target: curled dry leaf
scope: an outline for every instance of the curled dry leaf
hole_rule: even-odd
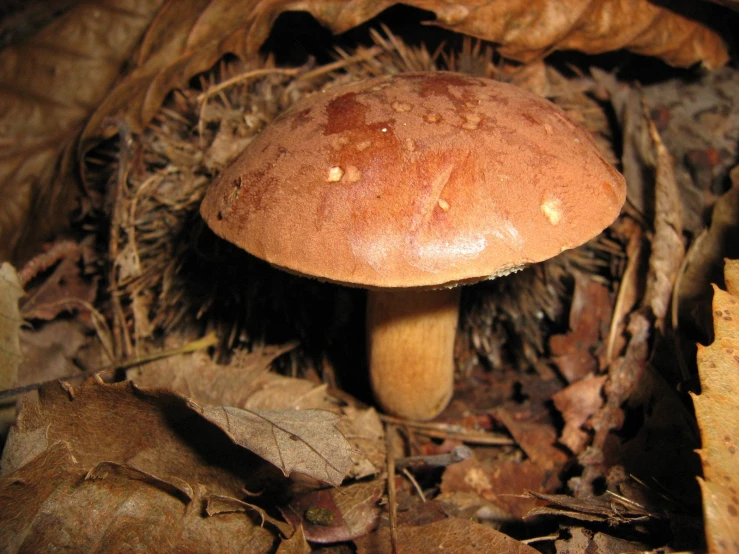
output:
[[[739,389],[739,260],[727,261],[725,269],[726,292],[714,286],[713,314],[715,338],[712,344],[706,347],[698,345],[698,362],[702,393],[693,396],[697,419],[701,431],[702,447],[699,452],[703,466],[704,478],[700,480],[702,492],[707,543],[711,554],[739,552],[739,538],[736,533],[739,504],[739,416],[736,400]]]
[[[4,200],[0,215],[0,259],[25,255],[18,250],[37,244],[60,226],[65,224],[77,190],[71,172],[76,138],[90,114],[106,95],[157,9],[161,0],[103,0],[95,2],[80,2],[26,41],[8,46],[0,54],[0,103],[3,107],[0,160],[0,192]]]
[[[726,47],[718,35],[701,24],[644,0],[538,0],[534,2],[517,0],[478,2],[470,0],[459,0],[453,3],[439,0],[406,0],[405,4],[433,12],[438,18],[428,23],[501,44],[502,55],[522,61],[531,61],[557,49],[574,49],[592,53],[600,53],[625,48],[641,54],[659,56],[675,66],[688,66],[700,62],[709,67],[717,67],[729,61]],[[387,0],[351,0],[347,2],[327,1],[295,4],[282,0],[242,1],[216,0],[210,3],[171,1],[167,2],[149,27],[140,47],[134,68],[96,111],[87,125],[84,137],[96,136],[104,117],[115,113],[123,115],[133,129],[141,128],[149,122],[170,90],[186,85],[189,78],[213,65],[226,52],[245,58],[256,54],[281,12],[298,9],[308,11],[323,25],[338,34],[360,25],[398,2]]]
[[[710,68],[715,68],[729,62],[726,46],[718,35],[703,25],[646,0],[543,0],[527,1],[515,0],[476,2],[457,2],[453,5],[420,0],[408,3],[436,12],[439,26],[502,44],[500,51],[503,56],[526,62],[543,56],[554,50],[578,50],[592,54],[607,52],[624,48],[635,53],[659,57],[672,65],[685,67],[700,62]]]
[[[651,244],[651,253],[649,261],[649,269],[643,303],[651,308],[656,320],[654,324],[657,329],[663,330],[675,282],[685,251],[682,233],[682,213],[681,202],[674,173],[673,160],[662,140],[653,121],[648,119],[648,129],[651,145],[653,167],[655,172],[654,233]]]
[[[101,554],[120,552],[123,544],[131,552],[193,553],[228,552],[259,554],[272,551],[275,538],[270,532],[242,514],[227,514],[217,517],[202,517],[200,507],[201,500],[197,490],[180,489],[177,485],[126,466],[110,463],[98,465],[90,473],[75,459],[67,443],[58,441],[11,474],[0,478],[0,542],[5,553],[64,551],[86,552]]]
[[[330,412],[319,410],[266,410],[256,411],[227,407],[202,408],[191,402],[190,407],[221,429],[238,444],[250,450],[279,468],[286,476],[296,472],[336,486],[340,485],[352,465],[352,447],[336,427],[339,416]]]

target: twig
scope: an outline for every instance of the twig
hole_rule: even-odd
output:
[[[411,473],[407,468],[402,468],[402,472],[409,480],[414,488],[424,504],[426,502],[426,498],[424,493],[420,486],[414,477]]]
[[[358,53],[350,57],[346,58],[318,67],[303,74],[298,77],[298,80],[309,80],[323,74],[329,73],[361,61],[368,61],[382,53],[383,49],[377,45],[369,48],[360,50]]]
[[[0,391],[0,400],[15,396],[24,393],[36,390],[48,384],[65,381],[73,379],[86,378],[102,372],[106,372],[126,369],[168,357],[191,352],[216,345],[218,343],[218,339],[215,333],[211,333],[206,336],[186,344],[177,348],[154,353],[139,358],[85,371],[72,375],[10,389]]]
[[[419,463],[432,467],[445,467],[469,459],[472,454],[472,450],[468,447],[463,445],[456,447],[450,452],[444,454],[420,456],[415,456],[395,459],[395,466],[398,468],[405,468],[412,464]]]
[[[434,438],[449,439],[454,439],[465,443],[483,445],[499,446],[504,445],[516,445],[515,441],[508,437],[485,432],[471,431],[460,426],[437,423],[426,423],[404,420],[390,416],[380,415],[380,419],[388,423],[412,429],[420,434]]]
[[[393,450],[393,440],[395,433],[395,428],[393,424],[386,425],[386,432],[385,436],[386,440],[387,462],[387,483],[388,501],[389,519],[391,543],[391,553],[398,554],[397,517],[397,503],[395,483],[395,459]]]
[[[122,212],[124,204],[122,201],[127,183],[132,154],[131,149],[133,142],[129,126],[123,121],[118,121],[118,130],[120,137],[120,148],[118,173],[111,199],[113,207],[110,227],[109,248],[108,258],[110,262],[108,280],[112,289],[110,293],[111,306],[113,313],[113,325],[114,353],[116,357],[128,356],[132,350],[132,345],[125,316],[120,299],[118,287],[118,271],[117,260],[119,252],[118,248],[120,240],[120,228],[124,225]]]
[[[276,73],[291,76],[295,75],[300,72],[303,68],[260,68],[237,75],[218,84],[209,88],[204,92],[197,96],[197,102],[204,102],[215,94],[232,86],[248,80],[254,78]]]

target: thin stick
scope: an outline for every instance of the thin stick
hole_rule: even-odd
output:
[[[424,504],[426,502],[426,498],[420,486],[414,477],[407,468],[402,468],[402,472],[411,483],[414,488]]]
[[[450,425],[439,423],[427,423],[404,420],[381,414],[380,417],[385,422],[411,429],[420,434],[434,438],[446,438],[459,440],[461,442],[472,444],[497,446],[517,444],[514,440],[506,436],[483,432],[471,431],[459,426]]]
[[[395,483],[395,458],[393,450],[393,439],[395,432],[395,426],[389,423],[386,427],[386,447],[388,483],[387,484],[389,517],[391,544],[391,550],[393,554],[398,554],[397,517],[397,503]]]
[[[472,451],[468,446],[456,446],[452,451],[444,454],[420,456],[415,456],[395,459],[395,466],[399,468],[405,468],[410,465],[418,463],[432,467],[445,467],[469,459],[472,455]]]
[[[374,46],[365,50],[361,50],[353,56],[349,57],[318,67],[303,74],[298,77],[298,80],[309,80],[326,73],[329,73],[361,61],[368,61],[382,53],[383,49],[378,46]]]
[[[218,343],[218,339],[214,332],[203,337],[177,348],[153,353],[143,357],[81,372],[76,374],[10,389],[0,391],[0,400],[28,392],[36,390],[48,384],[65,381],[73,379],[86,378],[102,372],[117,371],[115,370],[126,369],[168,357],[191,352],[212,346]]]
[[[232,86],[256,77],[272,74],[282,74],[292,76],[300,72],[303,68],[260,68],[237,75],[214,86],[210,87],[196,98],[198,102],[203,102],[215,94]]]

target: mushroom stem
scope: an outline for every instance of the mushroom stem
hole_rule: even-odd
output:
[[[432,419],[446,407],[453,393],[454,357],[454,344],[458,320],[460,292],[459,288],[436,290],[372,290],[368,291],[367,316],[368,349],[371,383],[376,400],[386,413],[407,419],[420,420]]]

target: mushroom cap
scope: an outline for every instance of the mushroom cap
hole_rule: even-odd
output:
[[[347,285],[371,287],[443,287],[503,275],[528,264],[548,259],[597,235],[617,217],[625,198],[625,180],[603,157],[588,132],[572,123],[558,106],[515,86],[479,77],[447,72],[397,74],[335,87],[307,97],[277,117],[211,185],[201,205],[201,214],[215,233],[260,258],[289,271]]]

